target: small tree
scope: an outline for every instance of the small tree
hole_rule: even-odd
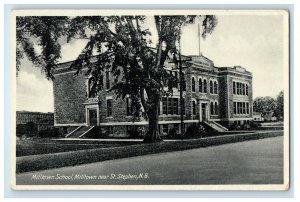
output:
[[[265,117],[270,114],[273,114],[276,107],[276,103],[275,99],[269,96],[265,96],[267,97],[259,97],[255,98],[254,102],[253,103],[253,110],[262,114],[263,117]]]
[[[276,108],[274,112],[274,116],[276,116],[278,120],[284,120],[284,91],[280,91],[279,95],[277,96],[276,103]]]

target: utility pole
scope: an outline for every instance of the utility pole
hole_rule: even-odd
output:
[[[179,41],[178,56],[178,61],[176,58],[176,61],[170,62],[168,63],[173,63],[177,64],[177,68],[174,69],[179,69],[179,82],[180,86],[179,90],[180,94],[180,103],[181,111],[180,109],[181,127],[181,134],[183,138],[184,132],[184,113],[186,113],[182,110],[185,109],[184,104],[183,94],[184,88],[184,78],[183,69],[187,68],[189,67],[184,67],[182,66],[182,62],[192,61],[191,60],[191,59],[182,60],[181,55],[181,51],[180,38],[179,36],[178,43]]]
[[[198,43],[199,49],[199,56],[201,56],[201,48],[200,50],[201,46],[201,33],[200,24],[198,24],[198,35],[199,45]]]

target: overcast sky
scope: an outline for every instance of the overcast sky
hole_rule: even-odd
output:
[[[201,50],[202,54],[212,60],[217,67],[231,66],[243,66],[249,71],[253,73],[253,92],[254,98],[258,96],[269,96],[276,97],[279,91],[283,90],[283,20],[282,16],[276,16],[217,16],[218,20],[218,24],[213,33],[205,39],[201,39]],[[34,66],[25,58],[22,62],[17,80],[17,110],[22,110],[48,112],[53,112],[54,107],[52,82],[46,79],[42,72]],[[182,54],[187,55],[199,55],[198,41],[198,23],[186,26],[183,30],[181,45],[182,47]],[[61,62],[73,60],[76,58],[84,46],[87,41],[81,40],[74,40],[69,43],[62,44],[62,57]],[[156,32],[153,19],[150,19],[145,22],[145,27],[149,28],[153,35],[152,39],[155,45],[156,37],[155,39]]]

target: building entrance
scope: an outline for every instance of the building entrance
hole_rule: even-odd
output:
[[[89,123],[90,126],[96,126],[97,124],[97,110],[95,109],[88,109]]]

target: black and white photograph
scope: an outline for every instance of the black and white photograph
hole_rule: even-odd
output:
[[[285,10],[120,10],[115,9],[91,10],[38,10],[13,10],[11,14],[12,20],[12,87],[13,101],[11,137],[12,141],[12,188],[16,190],[289,190],[289,184],[289,25],[289,12]]]

